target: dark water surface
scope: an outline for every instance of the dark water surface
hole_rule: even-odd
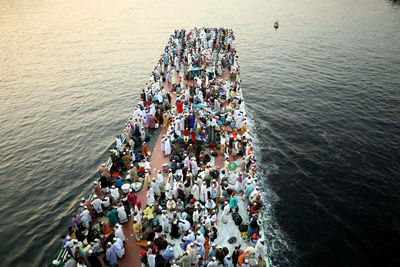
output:
[[[384,0],[360,0],[182,1],[127,0],[115,1],[20,1],[2,0],[0,5],[0,151],[2,158],[0,165],[0,266],[44,266],[56,256],[60,246],[59,237],[68,225],[79,197],[86,196],[99,166],[107,158],[107,150],[130,114],[147,79],[174,28],[191,28],[195,26],[219,26],[233,28],[236,36],[247,108],[257,140],[257,152],[267,203],[265,210],[268,241],[273,266],[399,266],[400,214],[400,6]],[[281,26],[277,32],[271,27],[277,18]]]

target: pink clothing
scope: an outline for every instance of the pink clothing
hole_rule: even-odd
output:
[[[111,173],[110,172],[106,166],[102,166],[100,170],[102,172],[103,176],[107,177],[105,178],[109,178],[111,177]]]
[[[104,195],[102,190],[99,184],[95,184],[94,187],[94,191],[98,198],[102,199]]]

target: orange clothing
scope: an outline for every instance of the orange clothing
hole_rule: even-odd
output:
[[[142,148],[142,155],[143,157],[147,157],[148,155],[148,148],[146,143]]]

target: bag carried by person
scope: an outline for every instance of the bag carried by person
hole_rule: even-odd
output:
[[[232,218],[236,226],[237,224],[237,226],[241,225],[241,224],[243,220],[239,213],[237,212],[233,212],[232,214]]]
[[[247,232],[248,228],[248,226],[244,224],[241,224],[239,227],[239,231],[242,232]]]

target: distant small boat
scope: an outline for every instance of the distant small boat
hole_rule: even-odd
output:
[[[277,29],[279,28],[279,24],[277,20],[274,24],[274,28]]]

